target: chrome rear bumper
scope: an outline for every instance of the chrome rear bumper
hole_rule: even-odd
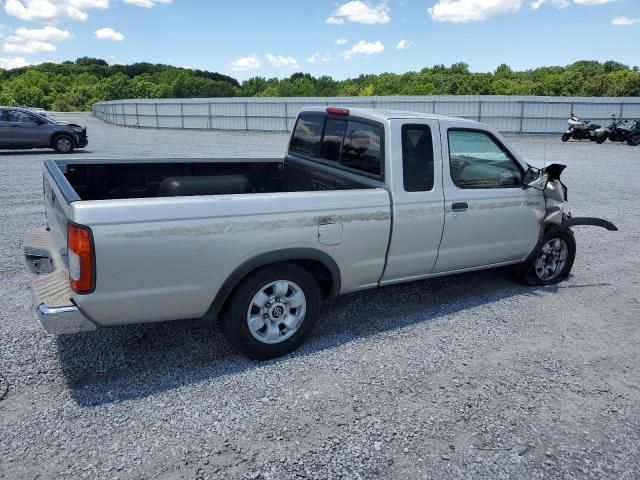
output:
[[[77,306],[73,305],[58,307],[50,307],[42,303],[37,308],[38,317],[41,325],[48,333],[58,335],[76,333],[95,330],[96,326],[82,314]]]

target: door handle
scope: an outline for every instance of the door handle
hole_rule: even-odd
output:
[[[455,212],[459,212],[466,211],[468,208],[468,203],[466,202],[456,202],[452,204],[452,211]]]

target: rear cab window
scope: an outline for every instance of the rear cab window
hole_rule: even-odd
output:
[[[301,115],[298,120],[291,140],[290,147],[291,151],[314,157],[318,156],[320,152],[320,143],[324,125],[324,117],[320,115]]]
[[[290,152],[307,156],[336,167],[355,171],[377,178],[383,178],[384,162],[384,138],[382,125],[358,118],[342,118],[320,113],[302,113],[299,117],[293,132],[289,148]]]

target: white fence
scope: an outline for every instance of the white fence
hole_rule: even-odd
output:
[[[93,107],[93,114],[107,122],[130,127],[251,131],[290,131],[298,113],[302,108],[314,105],[329,105],[413,111],[468,118],[485,122],[504,132],[527,133],[554,133],[566,130],[567,120],[571,113],[598,123],[608,123],[612,115],[626,119],[640,118],[640,97],[569,97],[501,96],[386,96],[382,97],[329,97],[245,98],[179,99],[157,99],[123,100],[95,103]]]

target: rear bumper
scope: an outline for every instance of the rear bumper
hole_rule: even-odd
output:
[[[51,307],[42,302],[36,309],[41,326],[49,333],[54,335],[71,334],[95,330],[96,326],[82,314],[77,306],[73,305],[58,307]]]
[[[81,310],[72,300],[72,291],[69,285],[68,272],[63,263],[62,256],[64,249],[64,239],[61,235],[45,229],[37,229],[26,233],[24,239],[24,252],[26,261],[31,273],[31,291],[38,319],[43,328],[49,333],[58,335],[76,333],[95,330],[97,325],[84,315]]]

